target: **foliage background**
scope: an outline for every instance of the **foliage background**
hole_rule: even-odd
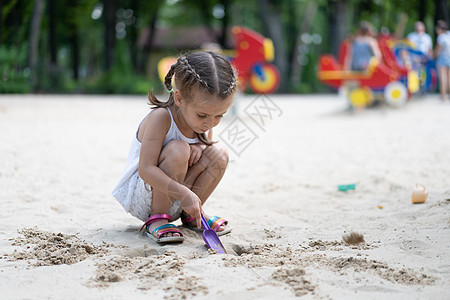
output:
[[[227,46],[225,33],[234,25],[244,25],[274,40],[276,57],[275,62],[282,74],[282,83],[279,92],[288,93],[308,93],[330,91],[319,83],[315,75],[318,56],[322,53],[336,53],[339,42],[349,33],[354,32],[361,20],[368,20],[379,30],[388,30],[392,33],[400,31],[402,37],[413,30],[415,21],[423,20],[428,32],[434,37],[434,24],[437,19],[449,20],[447,0],[428,1],[424,0],[315,0],[249,0],[245,1],[229,0],[87,0],[69,1],[47,0],[0,0],[0,93],[101,93],[144,94],[151,89],[162,91],[162,85],[156,75],[154,68],[149,70],[149,62],[157,55],[172,55],[188,49],[155,48],[153,44],[154,33],[161,28],[188,28],[199,26],[220,32],[216,41],[223,46]],[[140,42],[144,31],[151,32],[145,43]],[[309,38],[314,37],[314,42],[305,43]],[[404,28],[399,26],[404,20]]]

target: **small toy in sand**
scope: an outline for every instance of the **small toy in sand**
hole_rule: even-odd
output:
[[[356,184],[348,184],[344,185],[338,185],[338,190],[341,191],[345,192],[346,191],[350,190],[354,190],[356,186]]]
[[[365,242],[363,234],[362,234],[355,232],[351,232],[343,235],[342,238],[346,244],[352,245],[356,245]]]
[[[412,203],[415,204],[419,203],[423,203],[426,201],[428,194],[428,193],[425,188],[422,184],[416,184],[415,188],[413,189],[412,196]]]

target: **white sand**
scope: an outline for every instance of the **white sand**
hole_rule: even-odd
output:
[[[205,207],[205,211],[228,218],[234,229],[230,235],[220,238],[230,253],[226,255],[209,254],[200,235],[182,228],[188,239],[181,245],[159,246],[139,233],[141,222],[127,214],[110,194],[123,169],[132,135],[147,110],[145,97],[122,97],[52,96],[40,95],[16,96],[2,95],[0,101],[0,299],[11,299],[221,299],[290,299],[300,295],[307,299],[450,299],[450,103],[441,103],[436,96],[413,100],[404,107],[396,109],[381,105],[355,115],[345,112],[346,103],[335,96],[272,96],[268,99],[249,96],[238,98],[237,115],[228,115],[214,132],[232,145],[230,165],[221,184]],[[429,194],[426,204],[411,204],[411,192],[416,183],[424,184]],[[245,148],[248,135],[232,141],[233,124],[244,125],[256,135],[254,141]],[[346,245],[340,237],[351,231],[362,233],[366,242],[355,246]],[[263,101],[276,108],[270,118],[251,115],[257,107],[264,114]],[[339,192],[336,185],[356,183],[356,190]],[[265,123],[259,128],[252,118]]]

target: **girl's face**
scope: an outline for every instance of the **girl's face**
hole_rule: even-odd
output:
[[[186,100],[177,89],[175,92],[175,103],[179,108],[185,122],[195,133],[204,133],[211,129],[219,124],[223,116],[228,110],[232,104],[233,99],[233,95],[230,96],[224,99],[219,99],[213,98],[208,94],[201,91],[192,90],[192,98],[187,101]]]

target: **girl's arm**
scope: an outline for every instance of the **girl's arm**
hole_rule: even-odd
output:
[[[344,64],[343,68],[346,70],[350,70],[351,69],[352,55],[352,42],[347,42],[349,43],[347,52],[344,60]]]
[[[378,43],[376,39],[375,38],[371,38],[370,43],[371,47],[375,57],[380,61],[381,61],[382,57],[380,49],[378,45]]]
[[[434,58],[437,59],[437,58],[440,53],[442,49],[441,40],[441,35],[438,35],[437,39],[436,40],[436,45],[434,51]]]
[[[202,153],[207,147],[205,144],[199,143],[197,144],[192,144],[190,145],[191,153],[188,166],[190,167],[195,164],[200,160]],[[208,131],[207,138],[210,140],[212,140],[212,128]]]
[[[190,156],[188,164],[189,168],[190,167],[195,164],[199,161],[203,152],[207,147],[205,144],[199,143],[197,144],[190,144]]]
[[[435,48],[434,55],[435,60],[439,55],[442,49],[442,46],[439,44],[437,44]]]
[[[156,109],[147,116],[147,117],[142,123],[139,129],[139,137],[142,144],[141,147],[139,165],[139,176],[154,189],[164,192],[172,199],[178,199],[184,211],[196,218],[198,227],[200,228],[201,218],[201,202],[197,195],[185,186],[177,182],[171,178],[158,167],[159,159],[163,143],[166,135],[170,127],[170,116],[166,109]]]

